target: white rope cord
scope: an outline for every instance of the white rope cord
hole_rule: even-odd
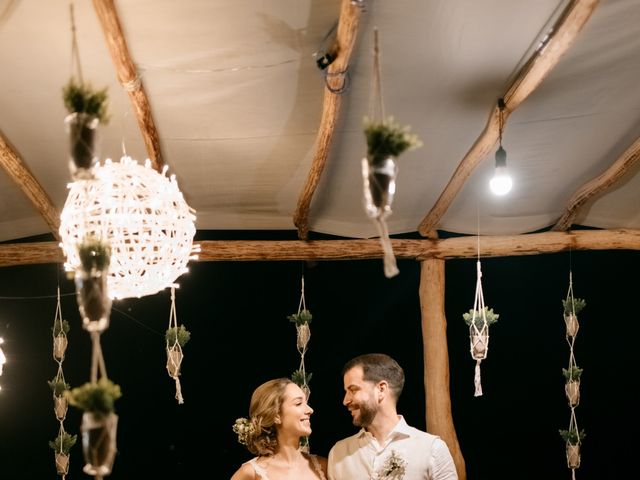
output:
[[[487,356],[489,338],[487,321],[486,316],[486,312],[481,280],[482,276],[481,265],[480,259],[477,262],[477,278],[476,287],[472,317],[470,329],[471,337],[471,355],[476,361],[474,380],[475,391],[474,396],[482,396],[481,374],[480,365],[482,361]],[[477,314],[481,314],[483,322],[480,330],[476,325],[475,320]]]
[[[90,332],[92,344],[92,353],[91,370],[90,379],[91,383],[97,383],[98,379],[98,373],[100,374],[100,378],[107,378],[106,366],[104,360],[101,348],[100,337],[100,331],[92,331]]]
[[[178,331],[177,316],[175,302],[175,286],[171,286],[171,303],[169,319],[169,328],[176,328],[176,334],[174,344],[169,345],[168,340],[166,345],[167,357],[167,370],[170,377],[174,379],[175,383],[176,393],[175,397],[179,404],[183,404],[184,400],[181,389],[181,385],[179,377],[180,373],[180,368],[183,357],[183,352],[180,344],[178,341]]]
[[[67,345],[67,338],[64,326],[64,322],[61,311],[60,289],[58,285],[57,292],[57,300],[52,331],[53,347],[53,358],[58,366],[55,380],[61,381],[66,383],[62,365],[65,357],[65,353]],[[58,436],[60,440],[56,452],[55,459],[56,471],[65,480],[69,467],[69,453],[63,452],[63,440],[67,433],[64,427],[68,405],[67,400],[63,395],[57,397],[54,390],[53,394],[54,408],[54,412],[59,423]]]

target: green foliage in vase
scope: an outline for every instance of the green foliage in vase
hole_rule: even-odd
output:
[[[83,113],[98,118],[101,123],[106,124],[109,119],[107,111],[107,89],[95,90],[88,84],[81,84],[73,78],[63,87],[63,99],[65,107],[69,113]]]
[[[76,442],[77,438],[77,435],[72,435],[66,432],[60,432],[56,438],[52,441],[49,441],[49,445],[56,453],[60,453],[68,455],[71,449]]]
[[[586,435],[584,430],[579,430],[573,429],[571,430],[559,430],[560,435],[564,441],[572,445],[576,445],[580,443],[584,439]]]
[[[98,416],[108,415],[114,411],[114,402],[121,397],[122,393],[119,385],[115,384],[107,378],[103,377],[96,382],[88,382],[79,387],[74,388],[66,393],[69,404],[86,412],[90,412]]]
[[[289,321],[294,323],[299,326],[306,324],[310,324],[312,320],[312,315],[309,310],[303,309],[299,313],[293,314],[288,316]]]
[[[303,385],[308,385],[312,377],[312,373],[305,374],[302,370],[296,370],[291,376],[291,380],[297,385],[301,387],[305,386]]]
[[[567,381],[575,381],[579,380],[581,375],[583,371],[584,370],[576,366],[573,366],[568,369],[562,369],[563,374]]]
[[[182,348],[190,339],[191,334],[182,324],[180,326],[168,328],[165,333],[165,340],[169,346],[175,345],[176,341]]]
[[[476,328],[481,329],[484,324],[484,320],[482,315],[482,311],[475,311],[475,319],[474,316],[474,310],[470,309],[468,313],[463,313],[463,318],[467,325],[471,326],[472,322],[472,318]],[[490,325],[498,321],[499,314],[493,312],[493,309],[485,306],[483,311],[485,312],[487,325]]]
[[[69,390],[70,386],[61,376],[57,375],[47,382],[49,386],[53,392],[55,396],[59,397],[62,396],[65,391]]]
[[[572,304],[571,299],[566,299],[562,301],[563,306],[565,315],[569,315],[574,313],[577,315],[586,305],[586,300],[579,298],[573,298],[573,306]]]
[[[422,143],[416,134],[410,133],[410,126],[402,126],[396,123],[393,117],[388,117],[381,121],[374,121],[365,116],[364,123],[364,132],[366,137],[368,158],[374,164],[383,162],[387,158],[391,156],[396,157],[408,150],[420,147]]]
[[[54,323],[53,328],[52,326],[53,335],[56,336],[60,335],[64,333],[65,335],[69,332],[70,328],[70,326],[67,320],[62,320],[61,322],[56,320]]]
[[[111,250],[108,243],[94,237],[86,236],[78,246],[78,252],[82,268],[87,272],[93,269],[100,271],[104,271],[109,266],[110,262]]]

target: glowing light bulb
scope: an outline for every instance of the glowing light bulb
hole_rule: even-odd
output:
[[[494,175],[490,181],[490,188],[493,193],[500,196],[505,195],[511,190],[513,183],[512,179],[507,170],[506,165],[506,152],[502,146],[500,145],[495,155],[496,164]]]

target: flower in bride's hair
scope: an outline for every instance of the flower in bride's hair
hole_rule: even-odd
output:
[[[244,445],[247,445],[248,437],[255,432],[255,428],[252,422],[248,419],[244,417],[237,418],[233,426],[233,431],[237,434],[238,438],[238,442]]]

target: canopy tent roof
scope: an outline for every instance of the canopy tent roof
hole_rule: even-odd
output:
[[[636,87],[640,66],[635,60],[640,49],[640,4],[634,0],[510,2],[438,1],[359,2],[280,0],[265,1],[117,1],[95,1],[74,5],[82,74],[94,87],[109,87],[111,120],[101,128],[101,157],[118,159],[123,153],[168,164],[191,207],[197,211],[197,230],[298,230],[328,234],[350,238],[369,238],[377,235],[363,208],[360,160],[366,151],[361,119],[370,112],[373,28],[380,34],[383,98],[387,112],[419,135],[425,145],[402,155],[392,216],[388,220],[391,235],[440,230],[464,234],[503,235],[530,232],[551,227],[573,207],[570,223],[599,228],[640,228],[635,142],[640,136],[640,91]],[[55,231],[57,216],[66,199],[68,141],[62,124],[65,114],[60,91],[72,72],[69,2],[0,1],[0,60],[4,73],[0,94],[1,159],[9,175],[0,175],[0,241],[8,241]],[[503,140],[515,188],[505,197],[492,197],[487,187],[497,143],[496,114],[498,98],[505,98],[507,108]],[[324,71],[317,66],[315,54],[330,50],[337,35],[338,59]],[[579,189],[603,173],[597,193],[574,196]],[[332,95],[324,84],[346,81],[345,92]],[[150,111],[138,128],[142,97]],[[458,167],[458,187],[445,190]],[[307,211],[302,201],[311,180]],[[465,156],[474,158],[470,168],[462,168]],[[332,75],[341,66],[346,66],[346,76]],[[30,172],[36,185],[24,183]],[[317,156],[327,160],[317,168]]]

